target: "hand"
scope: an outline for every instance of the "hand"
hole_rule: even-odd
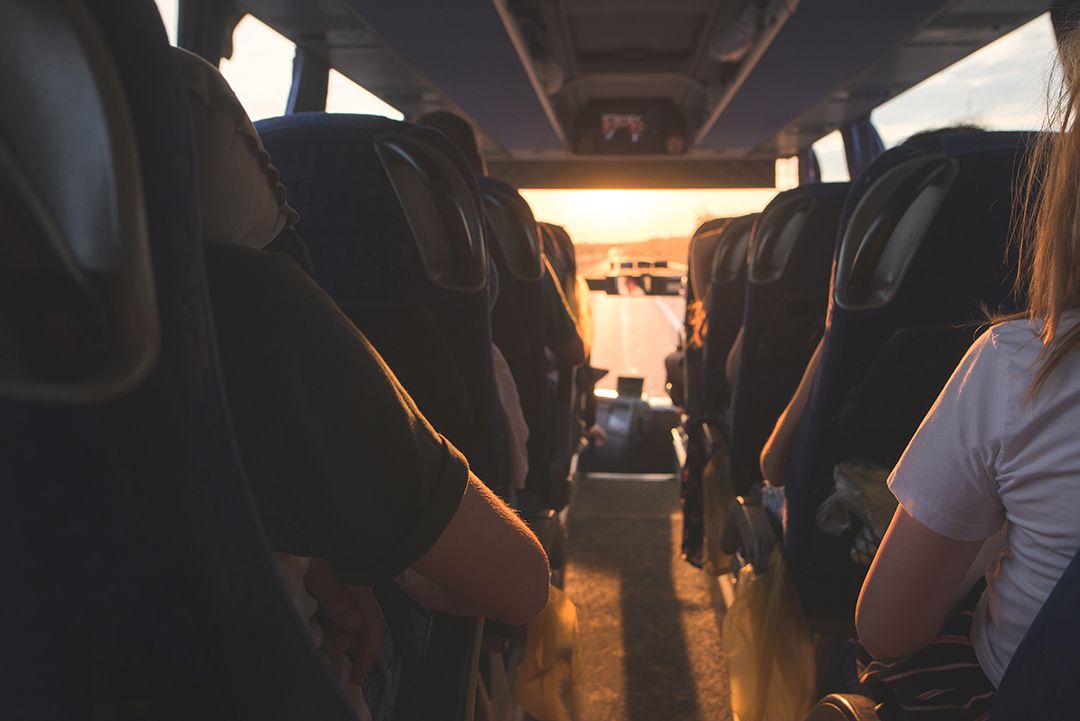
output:
[[[590,441],[595,447],[600,447],[604,446],[608,439],[608,435],[605,429],[600,424],[595,424],[588,430],[587,435]]]
[[[353,663],[350,681],[353,685],[360,685],[372,669],[380,651],[384,627],[384,621],[381,609],[370,587],[345,585],[340,582],[327,562],[318,558],[312,558],[304,580],[310,594],[318,601],[326,620],[323,624],[324,638],[323,649],[326,653],[336,655],[349,653]]]

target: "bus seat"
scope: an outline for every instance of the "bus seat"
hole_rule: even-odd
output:
[[[1017,719],[1072,719],[1076,714],[1075,674],[1071,664],[1062,660],[1072,658],[1080,642],[1080,618],[1075,611],[1080,604],[1080,553],[1071,562],[1046,600],[1015,652],[998,688],[987,721],[1013,721]],[[844,694],[830,694],[817,704],[805,721],[879,721],[873,700],[863,696]]]
[[[539,228],[529,205],[513,186],[485,176],[479,180],[484,197],[485,215],[490,227],[490,251],[500,277],[500,290],[491,317],[493,339],[506,359],[516,383],[529,432],[527,489],[544,499],[547,495],[549,479],[547,469],[551,453],[546,402],[546,373],[544,349],[542,297],[543,263]]]
[[[893,465],[976,333],[983,306],[1008,311],[1015,263],[1005,261],[1014,183],[1026,137],[1022,134],[973,132],[931,137],[886,152],[857,178],[846,208],[824,342],[822,369],[796,434],[788,464],[785,546],[811,614],[849,618],[864,571],[848,558],[851,538],[826,536],[815,529],[814,512],[832,489],[832,468],[838,461],[865,457],[886,468]]]
[[[60,287],[81,274],[99,304],[100,320],[113,336],[104,361],[61,379],[37,366],[41,356],[23,358],[41,383],[14,401],[6,391],[0,405],[0,464],[4,496],[0,512],[8,551],[2,608],[4,627],[0,682],[5,717],[23,719],[112,718],[296,719],[309,716],[344,721],[355,718],[295,611],[270,557],[233,438],[211,328],[186,99],[157,10],[151,0],[12,0],[3,8],[0,79],[8,100],[0,109],[1,178],[0,272],[6,277],[24,255],[15,243],[47,248],[69,261],[38,276]],[[156,317],[161,349],[144,367],[132,365],[92,396],[71,393],[125,352],[126,334],[148,318],[140,310]],[[27,144],[13,152],[12,140],[28,138],[26,125],[44,153],[35,172],[67,173],[69,184],[25,183]],[[101,151],[51,155],[72,139]],[[127,274],[140,291],[128,296],[117,279]],[[148,244],[149,255],[140,259],[139,236]],[[78,230],[66,222],[78,216],[85,222]],[[6,325],[0,343],[13,340]],[[92,179],[98,192],[79,186]]]
[[[562,363],[556,363],[555,367],[548,369],[547,406],[549,417],[550,449],[547,474],[548,478],[546,498],[541,499],[546,507],[561,509],[569,502],[569,478],[573,465],[573,459],[583,435],[583,412],[584,400],[577,382],[576,368]],[[578,298],[576,284],[576,256],[570,236],[562,227],[541,221],[539,225],[544,257],[562,291],[568,308],[576,321],[580,321],[580,302],[591,302],[588,298]],[[588,347],[588,338],[581,337],[582,345]],[[583,334],[582,324],[578,322],[578,334]]]
[[[849,183],[827,183],[804,186],[779,194],[763,211],[754,228],[751,244],[743,320],[743,338],[732,395],[730,429],[731,456],[736,492],[744,496],[752,485],[760,481],[759,454],[775,423],[795,389],[824,326],[837,229]]]
[[[1077,710],[1075,666],[1073,660],[1080,643],[1080,616],[1075,612],[1080,605],[1080,553],[1070,563],[1043,605],[1014,654],[998,688],[988,721],[1003,721],[1026,718],[1047,720],[1075,718]]]
[[[716,218],[703,222],[690,239],[687,266],[686,309],[684,319],[684,335],[686,340],[684,344],[683,379],[687,415],[691,420],[700,421],[704,409],[702,389],[703,348],[690,341],[697,332],[697,326],[704,318],[694,318],[693,314],[707,313],[708,287],[710,282],[713,259],[719,239],[730,218]]]
[[[378,117],[319,113],[304,113],[261,121],[256,125],[282,176],[301,219],[297,228],[307,241],[318,280],[383,355],[426,416],[437,422],[439,430],[464,452],[477,476],[505,498],[508,461],[491,356],[491,333],[488,288],[488,261],[480,194],[475,177],[458,150],[439,131]]]
[[[726,360],[742,323],[745,298],[749,242],[758,213],[733,219],[725,228],[714,251],[709,294],[705,304],[709,330],[705,336],[702,357],[702,394],[705,417],[711,420],[719,420],[730,405],[730,388],[726,376]]]

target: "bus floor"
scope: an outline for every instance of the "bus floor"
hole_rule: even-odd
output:
[[[577,484],[568,520],[566,591],[577,607],[581,640],[574,668],[573,699],[576,721],[722,721],[731,718],[728,677],[720,634],[725,605],[716,579],[678,559],[681,530],[676,478],[596,476],[584,476]]]

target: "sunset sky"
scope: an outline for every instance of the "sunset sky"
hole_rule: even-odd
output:
[[[886,144],[891,146],[917,131],[962,123],[976,124],[987,129],[1020,129],[1040,127],[1044,111],[1047,75],[1057,61],[1050,21],[1043,16],[879,107],[872,116]],[[600,242],[630,242],[656,237],[689,235],[703,218],[759,211],[777,193],[775,189],[741,190],[524,190],[538,218],[564,225],[577,243]],[[294,45],[249,15],[236,28],[233,59],[222,61],[221,69],[254,120],[282,114],[288,96]],[[329,111],[381,114],[401,119],[400,112],[332,70],[327,105]],[[825,180],[844,180],[847,174],[838,132],[816,143]],[[177,0],[157,0],[171,38],[175,41]],[[789,185],[795,169],[788,163],[777,176]]]

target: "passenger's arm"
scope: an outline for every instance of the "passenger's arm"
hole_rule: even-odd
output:
[[[900,506],[896,511],[864,582],[856,610],[856,625],[860,642],[874,658],[893,658],[905,656],[928,645],[937,636],[953,610],[958,589],[983,544],[983,540],[959,541],[942,536],[923,525]]]
[[[434,545],[411,567],[414,571],[434,584],[463,608],[469,608],[473,613],[512,625],[525,624],[546,606],[550,575],[547,558],[537,538],[519,518],[471,473],[460,507]]]
[[[769,438],[763,447],[760,458],[760,467],[763,478],[775,486],[783,486],[786,480],[787,465],[794,436],[807,405],[812,387],[820,368],[823,344],[819,341],[792,398],[777,421]]]

